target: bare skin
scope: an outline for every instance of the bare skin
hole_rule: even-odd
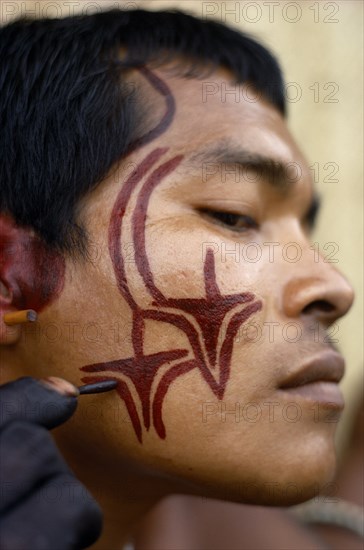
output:
[[[309,362],[320,360],[327,368],[341,363],[326,337],[327,328],[350,309],[354,293],[344,277],[329,263],[315,257],[310,245],[307,215],[313,200],[313,190],[308,167],[280,115],[263,97],[254,102],[228,95],[222,100],[220,93],[203,98],[201,81],[178,78],[163,70],[154,72],[169,87],[177,108],[167,127],[147,143],[139,145],[110,177],[84,198],[80,215],[90,235],[90,262],[66,259],[62,289],[39,315],[39,330],[2,327],[3,383],[25,375],[38,377],[61,376],[79,386],[85,378],[85,367],[130,359],[138,370],[136,383],[125,370],[96,372],[119,381],[119,391],[81,398],[76,415],[55,433],[57,443],[77,476],[98,499],[105,513],[105,532],[94,548],[119,548],[135,522],[162,497],[176,492],[248,503],[286,505],[309,498],[333,477],[336,462],[333,438],[341,407],[323,404],[318,411],[313,399],[278,388]],[[214,345],[205,334],[195,312],[187,311],[185,299],[206,300],[209,292],[223,303],[227,296],[245,296],[220,318],[211,305],[209,323],[219,322],[221,331]],[[274,184],[266,174],[250,168],[241,173],[231,161],[246,152],[299,168],[299,177],[292,177],[286,186]],[[122,214],[120,252],[109,244],[121,191],[132,171],[158,150],[164,153],[138,181]],[[138,72],[133,77],[153,106],[151,128],[162,119],[167,104]],[[184,349],[185,353],[159,365],[148,390],[138,391],[154,354]],[[146,200],[147,192],[141,190],[153,170],[162,166],[159,178],[149,197],[144,220],[135,220],[136,200]],[[204,359],[197,360],[190,336],[192,329],[184,330],[171,322],[171,313],[187,319],[197,333]],[[240,318],[231,346],[223,345],[230,319],[253,303],[258,305]],[[183,361],[190,363],[163,387],[162,378]],[[230,75],[220,69],[209,80],[230,86]],[[139,322],[139,336],[135,336],[135,311],[157,311]],[[138,256],[144,240],[135,241],[133,232],[140,222],[139,236],[144,235],[145,255]],[[150,273],[159,295],[149,287],[142,273]],[[124,260],[124,280],[115,267],[118,256]],[[16,310],[9,294],[1,309]],[[216,147],[229,151],[228,157],[217,158]],[[142,350],[143,362],[135,361],[137,347]],[[302,255],[294,263],[290,260],[299,249]],[[258,249],[262,257],[250,261]],[[202,154],[212,149],[208,162]],[[299,331],[297,340],[289,330]],[[220,359],[213,365],[214,352]],[[257,326],[263,334],[256,338]]]
[[[271,550],[284,548],[321,550],[326,547],[335,550],[361,550],[363,546],[361,537],[351,531],[336,525],[304,524],[297,520],[289,510],[276,508],[244,505],[196,497],[176,495],[168,498],[157,504],[136,529],[134,541],[136,549],[151,550],[174,550],[207,548],[210,550],[227,548],[232,549],[258,549],[265,548]],[[327,487],[327,494],[315,499],[322,499],[322,503],[335,502],[337,498],[363,507],[363,456],[364,444],[362,435],[364,418],[363,399],[361,399],[354,422],[351,439],[336,477]]]

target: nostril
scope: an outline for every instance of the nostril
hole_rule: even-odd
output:
[[[302,312],[302,313],[307,314],[315,313],[319,312],[328,313],[333,313],[336,309],[334,305],[329,302],[325,300],[316,300],[306,305]]]

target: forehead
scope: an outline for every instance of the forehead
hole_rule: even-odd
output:
[[[220,69],[203,79],[179,77],[166,67],[152,72],[167,86],[163,93],[150,84],[140,72],[136,77],[145,103],[148,107],[148,116],[152,127],[161,119],[168,103],[168,94],[176,105],[167,130],[162,132],[158,139],[158,145],[173,147],[174,152],[183,154],[185,158],[198,163],[207,157],[209,161],[213,160],[209,154],[224,149],[225,158],[229,157],[229,150],[236,159],[241,152],[246,158],[250,155],[254,157],[259,156],[288,167],[295,174],[299,174],[300,185],[294,187],[304,187],[310,195],[313,191],[311,174],[307,163],[289,131],[286,121],[277,109],[249,84],[235,84],[228,70]],[[193,169],[192,163],[188,162],[183,166]]]
[[[148,147],[165,147],[172,153],[182,155],[184,160],[179,169],[180,174],[197,177],[203,172],[204,166],[214,164],[227,171],[243,168],[243,172],[252,168],[257,176],[264,175],[267,182],[281,182],[280,190],[288,190],[301,201],[310,202],[314,197],[312,178],[308,165],[290,133],[285,120],[278,110],[249,85],[234,84],[228,70],[220,69],[203,79],[180,77],[173,70],[164,67],[153,72],[140,70],[135,73],[137,88],[140,93],[138,103],[144,110],[145,131],[150,134],[156,133],[147,129],[161,128]],[[143,156],[145,152],[144,148],[136,153],[136,157]],[[287,187],[286,183],[294,183]]]

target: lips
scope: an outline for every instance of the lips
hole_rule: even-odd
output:
[[[278,389],[278,393],[286,398],[297,400],[298,399],[312,405],[320,405],[326,410],[334,411],[339,414],[343,409],[345,405],[344,398],[338,384],[344,375],[345,365],[342,356],[335,352],[331,351],[320,354],[320,355],[313,358],[296,371],[284,379]]]
[[[279,389],[287,390],[300,387],[318,382],[333,382],[337,384],[339,383],[343,376],[345,371],[345,363],[343,358],[339,353],[329,351],[331,352],[324,353],[312,359],[290,375],[280,384]]]

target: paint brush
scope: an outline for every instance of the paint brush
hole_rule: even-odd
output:
[[[106,392],[115,389],[118,383],[116,380],[107,380],[88,384],[78,387],[79,393],[81,395],[100,393]]]

